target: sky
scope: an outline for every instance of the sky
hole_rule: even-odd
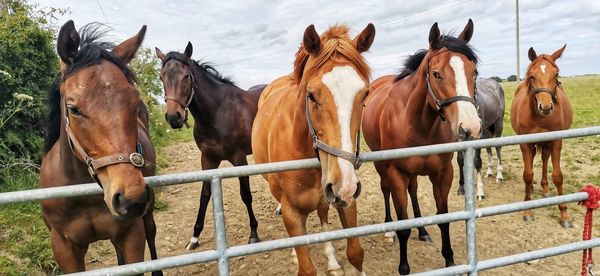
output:
[[[295,54],[307,25],[314,24],[318,33],[323,33],[331,24],[344,23],[351,27],[353,37],[365,28],[368,23],[374,23],[376,30],[375,42],[365,55],[373,70],[373,78],[398,72],[407,56],[419,49],[428,48],[428,33],[433,23],[437,22],[443,33],[460,33],[470,17],[474,22],[474,34],[470,44],[476,49],[480,59],[479,72],[482,77],[499,76],[503,78],[516,73],[515,1],[467,0],[440,1],[370,0],[319,1],[315,0],[241,0],[201,1],[148,0],[144,1],[92,0],[29,0],[40,5],[68,9],[69,13],[59,17],[58,26],[72,18],[78,28],[89,22],[103,22],[113,28],[112,35],[115,41],[119,42],[137,33],[144,23],[148,28],[143,47],[158,47],[165,53],[173,50],[183,52],[188,40],[194,45],[193,58],[212,62],[221,73],[231,77],[242,88],[271,81],[280,76],[291,73]],[[539,0],[520,1],[520,39],[521,75],[524,75],[529,61],[526,51],[533,46],[538,54],[552,53],[567,43],[566,51],[557,63],[563,76],[600,73],[600,0],[543,1]]]

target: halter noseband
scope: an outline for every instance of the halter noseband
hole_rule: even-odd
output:
[[[454,102],[463,101],[469,102],[473,104],[477,109],[477,104],[474,98],[466,96],[456,96],[450,97],[440,100],[435,94],[430,83],[429,70],[430,66],[429,65],[431,57],[429,57],[427,61],[426,76],[426,80],[428,93],[433,99],[436,105],[436,109],[442,121],[446,121],[447,117],[444,112],[444,108],[448,105]],[[477,92],[476,84],[474,81],[474,94],[476,98]],[[442,53],[448,50],[444,50],[435,54],[434,56]]]
[[[72,151],[73,152],[79,154],[87,166],[89,174],[102,189],[103,187],[97,175],[98,169],[121,163],[128,163],[137,168],[147,168],[151,166],[151,162],[144,160],[142,148],[140,143],[136,143],[136,152],[128,153],[119,153],[107,156],[96,158],[90,157],[75,137],[70,126],[70,121],[68,115],[68,111],[66,101],[64,104],[65,128],[69,145]]]
[[[181,62],[187,65],[189,72],[191,83],[191,93],[186,103],[185,103],[179,99],[174,97],[165,97],[165,102],[169,101],[169,100],[177,102],[185,111],[184,123],[187,128],[189,128],[190,127],[187,121],[188,119],[188,112],[189,106],[191,103],[194,97],[196,91],[195,86],[195,82],[193,73],[189,65],[189,62],[178,57],[174,55],[171,55],[166,58],[162,64],[162,68],[169,61],[173,59]]]
[[[315,150],[317,159],[321,160],[320,159],[318,151],[319,149],[324,151],[339,158],[344,159],[352,163],[355,169],[357,169],[361,166],[362,162],[359,158],[360,142],[360,129],[356,135],[356,152],[355,154],[341,150],[327,144],[319,139],[317,134],[314,128],[310,117],[308,103],[309,105],[309,96],[307,93],[305,105],[307,122],[310,134],[313,141],[313,149]]]

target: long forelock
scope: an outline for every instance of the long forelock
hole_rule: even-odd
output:
[[[370,80],[371,70],[368,64],[364,58],[352,44],[352,40],[348,35],[349,28],[344,25],[337,25],[332,27],[321,36],[321,48],[317,56],[311,56],[301,45],[296,55],[296,59],[294,65],[294,71],[292,77],[296,84],[300,85],[305,81],[316,74],[326,63],[334,58],[342,58],[346,59],[356,66],[360,75],[364,78]]]

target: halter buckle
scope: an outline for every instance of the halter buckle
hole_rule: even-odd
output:
[[[130,154],[129,159],[130,163],[134,166],[139,168],[143,168],[145,166],[145,162],[144,157],[139,153],[135,152]]]

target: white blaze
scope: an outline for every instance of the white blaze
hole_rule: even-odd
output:
[[[544,63],[543,62],[540,66],[540,68],[543,74],[545,74],[546,64]]]
[[[353,67],[347,65],[334,67],[331,71],[323,75],[322,82],[328,87],[332,94],[336,106],[341,136],[341,150],[352,153],[354,150],[352,142],[355,138],[355,133],[350,133],[350,124],[353,111],[353,105],[356,94],[365,87],[365,83]],[[341,173],[343,186],[338,192],[341,198],[345,200],[348,195],[344,193],[350,193],[349,196],[352,196],[356,188],[355,185],[344,185],[347,184],[355,184],[359,181],[352,163],[342,158],[337,158]]]
[[[465,101],[457,101],[458,109],[458,120],[455,131],[458,132],[458,127],[462,126],[465,129],[470,129],[472,134],[477,138],[480,130],[481,122],[476,109],[472,103]],[[471,97],[469,92],[468,85],[464,68],[464,64],[461,58],[457,56],[451,56],[449,63],[453,70],[455,75],[456,90],[457,96],[462,96]]]

